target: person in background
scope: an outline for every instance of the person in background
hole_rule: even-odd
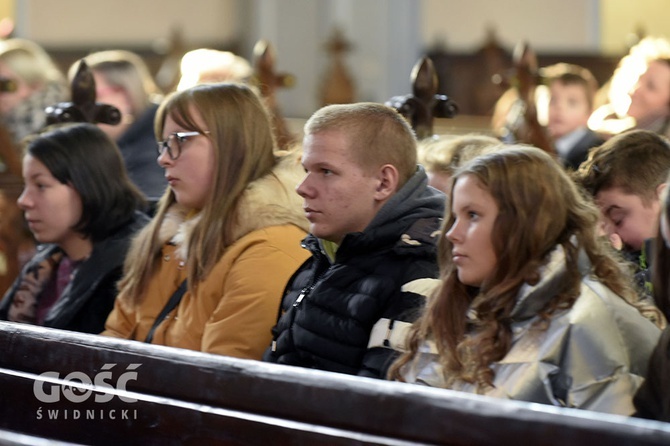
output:
[[[450,179],[454,172],[462,165],[479,155],[494,150],[502,145],[501,141],[491,136],[475,134],[464,135],[451,137],[445,136],[423,140],[418,143],[418,159],[425,169],[428,177],[429,185],[449,195],[451,183]]]
[[[0,319],[88,333],[98,333],[103,329],[105,320],[112,309],[117,292],[116,283],[120,277],[125,256],[132,236],[150,219],[137,210],[143,206],[142,195],[128,179],[118,148],[102,131],[92,124],[69,124],[51,127],[26,139],[23,166],[24,189],[18,200],[30,229],[40,246],[34,257],[30,259],[0,303]]]
[[[596,95],[596,100],[602,103],[593,113],[589,120],[589,126],[604,135],[609,136],[633,129],[649,130],[670,138],[670,41],[664,37],[647,36],[630,49],[629,53],[621,59],[612,77]]]
[[[628,116],[634,118],[636,123],[635,128],[649,130],[670,138],[670,57],[649,60],[646,70],[640,77],[630,95],[630,104],[627,112]]]
[[[279,85],[289,81],[290,76],[278,75],[274,72],[274,57],[268,45],[259,59],[259,47],[265,41],[259,41],[254,48],[255,58],[255,68],[244,58],[229,51],[223,51],[206,48],[201,48],[190,51],[183,55],[180,62],[180,78],[176,88],[178,92],[199,84],[225,82],[246,84],[259,94],[272,119],[272,126],[277,146],[279,150],[291,151],[295,149],[294,144],[295,140],[281,114],[275,92]]]
[[[19,38],[10,38],[5,40],[0,40],[0,170],[4,175],[3,186],[0,192],[0,200],[4,203],[0,227],[2,235],[0,242],[0,287],[0,294],[4,294],[14,281],[25,264],[26,259],[34,255],[35,243],[15,202],[22,187],[21,174],[22,165],[21,142],[24,138],[42,129],[48,123],[45,108],[70,98],[65,77],[45,50],[35,42]]]
[[[144,62],[137,54],[122,50],[110,50],[93,53],[83,58],[94,76],[96,87],[96,101],[117,107],[121,113],[121,122],[116,125],[98,124],[119,146],[130,180],[140,189],[153,208],[167,186],[163,171],[156,162],[155,143],[156,139],[153,129],[154,120],[161,94]],[[70,67],[69,75],[72,79],[79,65],[78,61]]]
[[[542,75],[548,84],[549,90],[548,122],[547,129],[553,143],[556,153],[566,167],[576,171],[582,162],[586,160],[589,149],[601,144],[605,141],[587,126],[588,120],[593,110],[594,97],[597,89],[597,82],[589,70],[576,65],[561,63],[542,68]]]
[[[177,92],[202,83],[233,82],[246,83],[251,79],[253,73],[252,67],[246,59],[231,52],[204,48],[200,48],[186,53],[181,59],[180,68],[181,77],[177,86]]]
[[[616,261],[612,247],[598,236],[598,210],[586,200],[561,166],[550,155],[534,147],[513,146],[474,159],[454,175],[452,192],[439,246],[441,274],[439,284],[429,299],[426,311],[413,327],[408,338],[408,351],[390,368],[391,379],[511,399],[627,415],[633,414],[632,398],[646,372],[648,359],[661,331],[642,314],[657,315],[657,309],[640,305],[622,266]]]
[[[437,278],[436,240],[444,207],[445,195],[430,187],[423,167],[417,164],[416,138],[408,122],[393,108],[371,102],[327,106],[317,111],[306,123],[303,143],[302,162],[306,175],[296,190],[303,200],[304,211],[310,223],[310,234],[302,244],[312,255],[292,277],[286,288],[281,309],[283,313],[273,331],[273,342],[264,356],[265,361],[383,379],[400,345],[399,341],[424,304],[422,290],[425,279]]]
[[[161,140],[158,144],[158,162],[164,170],[169,183],[152,221],[134,242],[128,257],[115,306],[106,323],[105,335],[248,359],[260,359],[271,338],[271,329],[276,320],[282,290],[290,277],[307,256],[299,242],[306,235],[307,223],[294,188],[303,174],[296,157],[289,153],[281,157],[276,154],[269,117],[260,99],[249,87],[239,84],[218,83],[197,86],[172,94],[165,99],[156,115],[155,132]]]
[[[44,49],[36,43],[29,40],[18,38],[12,38],[5,40],[0,40],[0,123],[10,132],[17,154],[20,141],[30,134],[42,129],[46,123],[45,107],[67,100],[69,95],[65,77]]]

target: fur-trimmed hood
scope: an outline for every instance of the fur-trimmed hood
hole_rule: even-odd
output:
[[[238,221],[234,229],[233,240],[236,241],[250,233],[267,227],[292,224],[308,232],[309,228],[309,223],[304,214],[302,206],[302,198],[296,193],[295,189],[304,176],[297,154],[291,154],[283,157],[275,167],[271,173],[249,184],[240,199],[238,211]],[[169,241],[179,246],[178,255],[184,260],[187,256],[187,242],[200,218],[200,214],[191,218],[187,218],[189,210],[176,203],[167,212],[159,233],[159,241],[161,245]]]

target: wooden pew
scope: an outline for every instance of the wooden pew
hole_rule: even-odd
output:
[[[390,445],[423,444],[514,444],[519,443],[555,445],[629,444],[642,445],[669,444],[670,424],[520,402],[508,401],[444,390],[231,358],[159,346],[5,322],[0,324],[0,392],[4,404],[0,405],[0,429],[56,440],[86,444],[295,444],[386,444]]]
[[[75,443],[63,442],[51,439],[27,435],[10,431],[0,430],[0,445],[7,446],[72,446],[76,445]]]

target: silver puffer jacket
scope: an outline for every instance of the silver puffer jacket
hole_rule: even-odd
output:
[[[554,315],[548,328],[543,330],[534,325],[540,319],[535,315],[554,295],[565,274],[565,256],[562,248],[558,247],[551,253],[548,263],[543,268],[541,281],[533,286],[526,284],[521,287],[512,316],[513,339],[511,349],[503,359],[492,366],[495,373],[494,388],[485,394],[489,396],[625,415],[634,413],[632,398],[645,377],[649,357],[660,336],[660,330],[636,309],[589,275],[590,265],[585,255],[580,260],[580,269],[583,274],[580,296],[571,309],[558,312]],[[437,359],[435,344],[430,341],[422,345],[418,361],[402,370],[406,381],[444,388],[442,371]],[[458,383],[453,389],[475,393],[477,388],[469,383]]]

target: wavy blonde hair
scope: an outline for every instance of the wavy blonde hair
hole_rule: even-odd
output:
[[[540,312],[541,321],[548,322],[554,311],[570,308],[579,296],[582,277],[578,268],[578,255],[583,250],[592,263],[592,273],[605,285],[628,302],[636,302],[637,296],[624,273],[624,267],[611,248],[597,234],[598,210],[580,191],[554,159],[544,152],[533,147],[513,146],[478,157],[463,167],[454,176],[452,186],[460,178],[467,175],[475,177],[494,199],[500,208],[491,234],[498,265],[494,274],[476,290],[459,281],[456,267],[451,256],[452,245],[445,235],[455,220],[448,206],[439,244],[439,255],[441,284],[430,300],[424,314],[413,326],[408,342],[408,351],[395,362],[389,372],[391,378],[403,381],[401,368],[413,362],[420,346],[426,339],[434,339],[448,388],[459,381],[475,384],[481,393],[493,385],[494,375],[491,365],[505,356],[512,345],[511,316],[520,287],[525,283],[536,284],[540,279],[540,269],[546,261],[549,253],[558,245],[563,247],[565,254],[566,277],[557,293]],[[467,313],[474,310],[477,315],[475,320],[468,319]]]

